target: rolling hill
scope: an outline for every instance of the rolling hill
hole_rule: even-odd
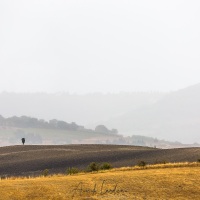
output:
[[[145,147],[130,146],[116,145],[29,145],[25,146],[16,146],[0,147],[0,176],[11,175],[36,175],[40,174],[45,169],[49,169],[50,173],[64,173],[68,167],[77,167],[80,169],[85,169],[92,162],[102,163],[103,162],[107,162],[111,163],[114,167],[118,167],[131,166],[135,165],[142,160],[148,163],[167,162],[172,162],[197,161],[200,157],[200,148],[191,148],[169,149],[160,149]]]

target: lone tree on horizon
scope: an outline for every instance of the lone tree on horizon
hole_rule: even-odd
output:
[[[20,139],[22,140],[23,146],[25,142],[25,138]]]

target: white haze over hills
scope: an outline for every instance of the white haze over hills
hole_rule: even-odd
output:
[[[106,125],[111,126],[115,125],[121,132],[132,135],[142,135],[161,138],[173,141],[177,140],[181,142],[188,143],[200,142],[200,84],[196,84],[196,85],[180,90],[170,93],[165,96],[154,104],[137,109],[131,111],[126,114],[119,117],[113,119],[105,123]]]
[[[199,113],[200,91],[199,87],[200,61],[199,57],[200,53],[200,1],[172,0],[165,1],[155,0],[142,0],[138,1],[124,0],[67,0],[0,0],[0,114],[4,117],[25,115],[48,120],[54,118],[71,122],[93,128],[97,125],[102,123],[111,128],[117,128],[121,134],[131,135],[136,134],[151,136],[172,141],[176,140],[187,143],[200,142],[198,131],[200,130],[199,121],[200,117]],[[197,84],[196,86],[186,87]]]
[[[64,93],[62,94],[47,94],[43,93],[37,94],[0,93],[0,105],[1,115],[8,117],[15,115],[19,116],[24,115],[45,119],[47,120],[56,118],[57,119],[69,122],[73,121],[88,128],[93,128],[97,125],[102,124],[106,125],[109,129],[116,128],[123,135],[140,135],[173,141],[177,141],[185,143],[200,143],[200,136],[199,132],[200,128],[200,84],[198,84],[193,86],[169,93],[138,93],[104,94],[72,95]]]

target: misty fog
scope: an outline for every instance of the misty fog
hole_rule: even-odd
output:
[[[180,89],[199,82],[200,64],[199,56],[200,52],[200,28],[199,24],[200,14],[200,2],[196,0],[192,1],[170,0],[165,2],[157,0],[150,1],[146,0],[139,1],[119,0],[103,0],[99,1],[87,0],[70,1],[24,0],[0,0],[0,91],[17,92],[66,92],[82,94],[97,92],[106,93],[110,92],[157,91],[168,91]]]
[[[200,88],[199,84],[200,64],[200,25],[200,2],[196,0],[192,1],[170,0],[165,2],[157,0],[150,1],[108,0],[95,1],[91,0],[63,1],[31,0],[0,0],[0,113],[3,117],[20,116],[24,115],[47,120],[53,119],[64,120],[70,123],[75,122],[88,128],[93,128],[97,125],[104,124],[110,129],[115,128],[123,135],[141,135],[188,143],[200,142],[199,132],[200,126]]]

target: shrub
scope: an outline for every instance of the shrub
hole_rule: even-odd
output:
[[[80,171],[79,170],[78,168],[70,167],[69,167],[66,172],[66,173],[70,175],[72,174],[76,174]]]
[[[49,172],[48,168],[47,170],[46,168],[42,173],[42,174],[44,177],[48,176]]]
[[[103,163],[100,168],[102,170],[107,170],[112,168],[112,165],[108,163]]]
[[[89,164],[88,167],[88,171],[98,171],[99,169],[99,164],[98,164],[94,162],[93,162]]]
[[[167,161],[165,160],[155,160],[154,164],[167,164]]]
[[[200,162],[200,159],[197,159],[197,162]]]
[[[5,176],[1,176],[1,180],[6,179],[8,178]]]
[[[147,166],[146,165],[146,162],[144,161],[139,161],[138,164],[138,166],[143,167]]]

